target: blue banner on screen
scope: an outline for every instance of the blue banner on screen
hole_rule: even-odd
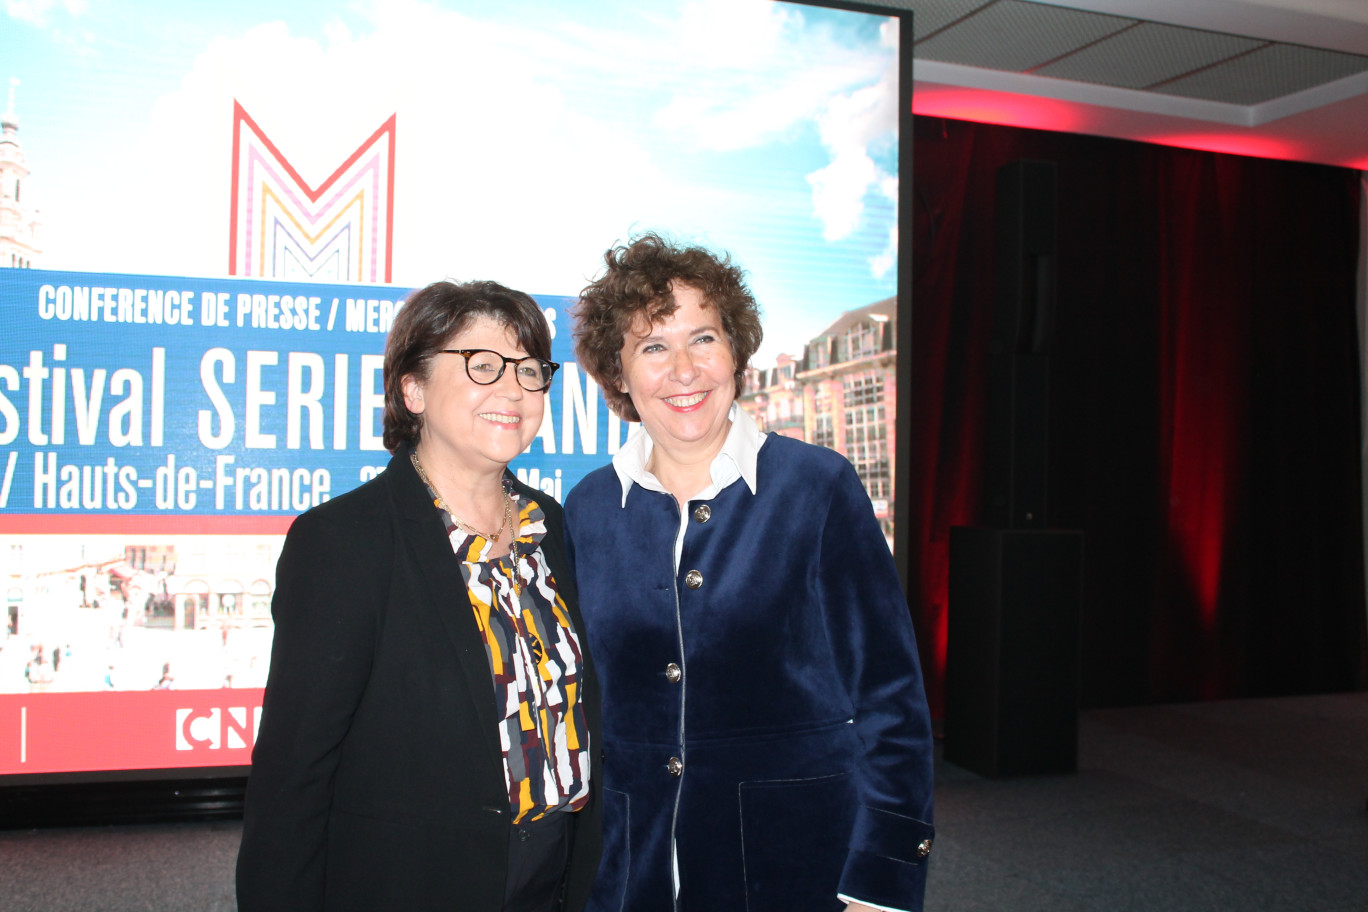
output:
[[[0,347],[0,446],[4,447],[0,501],[5,531],[112,528],[165,531],[164,517],[200,517],[208,523],[175,524],[176,529],[284,531],[280,521],[242,522],[248,518],[291,517],[376,475],[389,459],[382,444],[384,338],[409,289],[381,286],[25,271],[6,271],[0,294],[8,328]],[[553,359],[562,362],[539,435],[514,468],[520,478],[557,497],[618,449],[625,428],[603,405],[596,386],[574,363],[568,331],[570,298],[539,297],[553,332]],[[156,517],[152,522],[94,523],[99,516]]]

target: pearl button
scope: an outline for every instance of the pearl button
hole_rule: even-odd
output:
[[[676,777],[681,777],[684,765],[683,761],[676,757],[671,757],[667,764],[667,769],[670,774]]]
[[[704,523],[708,522],[712,514],[710,506],[706,504],[701,504],[693,512],[693,517],[696,522],[700,523]]]
[[[678,664],[672,662],[667,665],[665,673],[667,680],[671,683],[678,683],[682,678],[682,670]]]
[[[689,570],[685,576],[685,583],[686,587],[692,590],[697,590],[703,585],[703,576],[699,570]]]

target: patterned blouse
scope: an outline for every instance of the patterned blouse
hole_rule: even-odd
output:
[[[579,811],[589,798],[589,745],[579,693],[584,668],[580,642],[539,543],[547,533],[542,509],[535,502],[519,494],[516,505],[519,531],[515,544],[520,592],[515,593],[512,574],[515,565],[510,555],[490,560],[491,542],[457,527],[447,512],[441,511],[453,549],[462,562],[462,569],[491,668],[507,789],[514,823],[537,820],[556,810]]]

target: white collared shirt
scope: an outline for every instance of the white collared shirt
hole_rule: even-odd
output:
[[[766,436],[753,419],[734,401],[729,410],[730,428],[721,448],[714,458],[710,468],[711,483],[687,500],[706,500],[714,497],[738,478],[743,479],[753,494],[757,489],[756,469],[759,450]],[[648,490],[671,494],[647,468],[654,448],[653,440],[643,427],[637,426],[611,462],[622,486],[622,505],[624,508],[631,485],[637,484]]]

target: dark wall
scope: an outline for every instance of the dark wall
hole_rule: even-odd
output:
[[[994,185],[998,167],[1022,159],[1054,162],[1058,173],[1058,294],[1049,404],[1049,525],[1086,531],[1082,678],[1084,706],[1341,691],[1368,686],[1360,502],[1359,369],[1355,321],[1359,183],[1357,171],[1193,151],[1098,138],[920,118],[914,123],[915,180],[904,202],[915,211],[911,463],[911,498],[914,603],[935,711],[942,706],[949,526],[982,524],[987,347],[993,308]]]

